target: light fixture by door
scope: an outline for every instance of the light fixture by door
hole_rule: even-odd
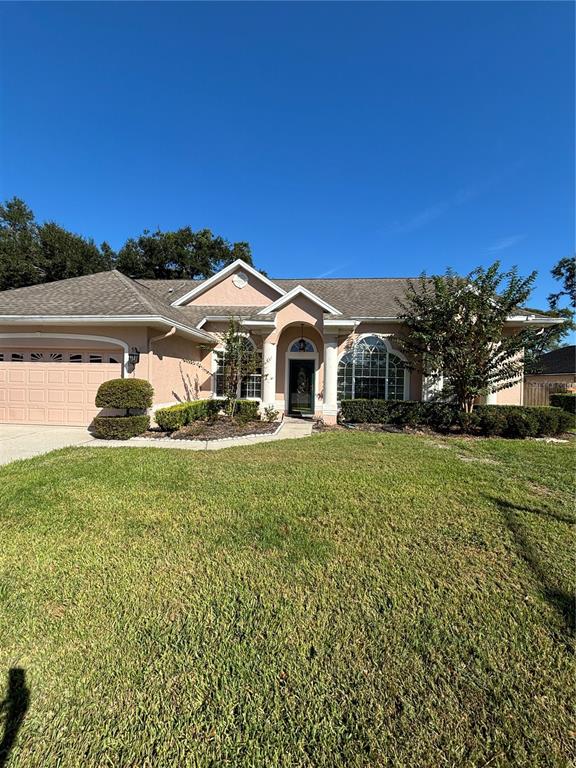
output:
[[[299,352],[305,352],[306,350],[306,342],[303,336],[303,324],[301,324],[301,337],[299,341],[298,346]]]

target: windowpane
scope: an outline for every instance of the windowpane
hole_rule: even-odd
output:
[[[354,398],[404,400],[404,389],[405,367],[403,362],[398,356],[388,352],[386,345],[383,340],[376,336],[368,336],[358,341],[351,352],[346,353],[341,359],[338,368],[338,396],[340,400]]]
[[[315,352],[314,347],[310,341],[304,338],[304,347],[302,350],[300,347],[300,339],[297,339],[292,345],[290,349],[290,353],[305,352]]]
[[[261,353],[254,352],[254,348],[248,339],[245,339],[244,348],[249,355],[255,354],[261,364],[252,375],[245,377],[241,385],[240,398],[261,398],[262,376],[261,361],[262,357]],[[226,361],[224,353],[221,351],[215,352],[217,365],[214,377],[214,390],[216,395],[220,397],[225,396],[225,379]]]

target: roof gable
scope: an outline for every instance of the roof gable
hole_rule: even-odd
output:
[[[238,259],[209,278],[172,302],[172,306],[176,307],[184,305],[189,303],[222,281],[236,272],[244,272],[256,278],[275,293],[279,296],[285,295],[285,291],[275,283],[264,275],[242,260]]]
[[[259,314],[269,314],[277,311],[282,307],[291,302],[299,295],[304,296],[312,302],[320,307],[326,312],[336,315],[342,314],[339,310],[300,284],[299,284],[287,293],[286,293],[271,304],[263,308]]]

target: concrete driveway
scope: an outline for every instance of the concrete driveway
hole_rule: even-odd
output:
[[[0,465],[9,463],[16,460],[43,454],[56,449],[93,442],[94,438],[88,433],[85,427],[76,427],[0,424]]]

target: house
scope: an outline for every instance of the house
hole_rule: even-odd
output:
[[[231,315],[239,319],[246,335],[246,343],[262,353],[262,369],[245,382],[242,394],[284,413],[312,414],[334,423],[341,398],[426,399],[432,393],[418,370],[409,368],[401,350],[402,324],[398,319],[397,299],[405,294],[407,279],[387,278],[273,280],[238,260],[206,280],[133,280],[115,270],[0,293],[0,423],[88,425],[97,412],[93,402],[100,382],[126,375],[148,379],[155,389],[155,407],[190,399],[215,397],[222,394],[222,355],[218,334],[225,330]],[[490,403],[522,403],[522,383],[489,396]],[[506,323],[511,332],[527,323],[542,325],[547,319],[520,312]]]
[[[525,375],[524,398],[527,405],[548,405],[550,394],[555,392],[570,391],[576,391],[576,344],[556,349],[542,355],[536,360],[534,368],[535,372]]]

